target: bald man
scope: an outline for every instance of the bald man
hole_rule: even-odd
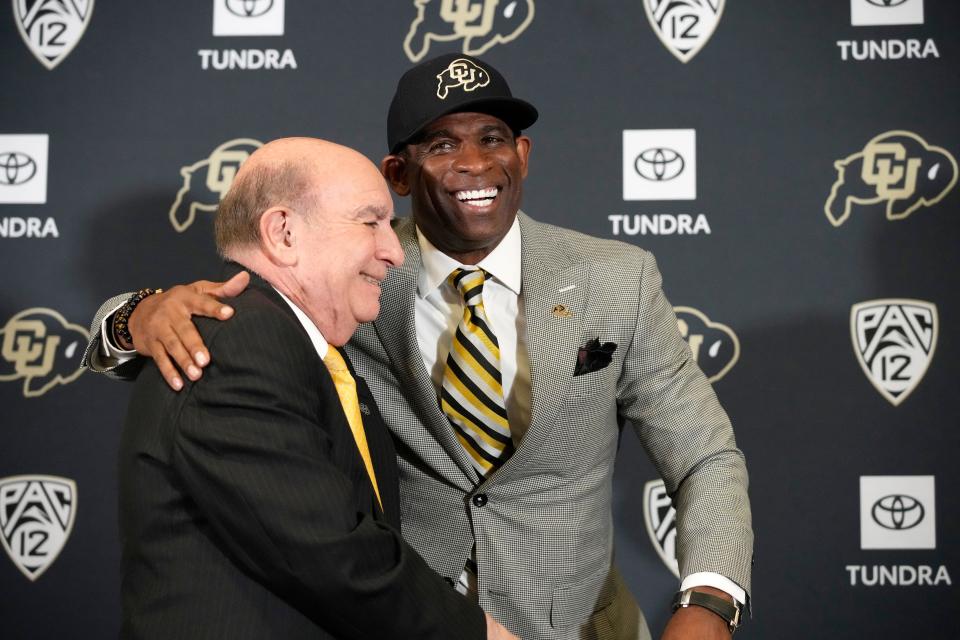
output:
[[[198,329],[218,356],[199,383],[188,383],[180,394],[172,391],[151,362],[139,377],[132,396],[120,448],[120,514],[123,551],[123,638],[419,638],[513,638],[440,578],[400,536],[395,449],[371,394],[340,349],[361,322],[373,320],[379,312],[380,282],[404,257],[390,224],[393,202],[376,167],[355,151],[320,140],[300,138],[275,141],[262,147],[244,164],[218,211],[215,226],[218,251],[228,260],[227,277],[246,269],[253,273],[249,288],[235,300],[232,323],[201,322]]]

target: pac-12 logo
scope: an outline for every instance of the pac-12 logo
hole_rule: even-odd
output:
[[[930,145],[918,135],[909,131],[895,130],[878,135],[869,141],[862,150],[834,163],[838,174],[824,207],[825,214],[833,226],[840,226],[849,218],[855,205],[864,206],[885,203],[887,220],[901,220],[923,206],[929,207],[939,202],[956,184],[958,176],[957,160],[945,149]]]
[[[23,380],[23,395],[28,398],[42,395],[58,384],[67,384],[77,379],[85,371],[78,364],[84,345],[89,341],[89,334],[84,327],[70,323],[57,311],[39,307],[24,310],[12,316],[0,330],[0,381]]]
[[[643,497],[644,520],[651,543],[666,566],[676,577],[680,578],[678,562],[676,556],[676,512],[666,491],[664,482],[659,480],[645,482]]]
[[[880,394],[895,406],[901,404],[917,386],[925,374],[935,351],[938,335],[938,317],[936,305],[926,301],[907,299],[880,299],[862,302],[852,306],[850,320],[853,345],[858,361],[867,377]]]
[[[643,5],[652,28],[665,47],[683,63],[688,62],[705,46],[717,27],[725,5],[725,0],[643,0]]]
[[[193,224],[198,211],[214,212],[229,189],[239,168],[262,143],[253,139],[239,138],[225,142],[214,149],[208,157],[180,169],[183,183],[169,212],[170,222],[176,231],[183,232]]]
[[[48,569],[61,552],[72,530],[77,506],[77,487],[74,481],[66,478],[43,475],[22,475],[0,479],[0,541],[14,564],[29,580],[34,581]]]
[[[476,56],[482,54],[495,45],[513,41],[527,28],[534,18],[535,9],[533,0],[413,0],[418,13],[410,27],[403,44],[404,51],[412,62],[418,62],[428,53],[432,41],[445,42],[463,40],[461,49],[463,53]]]
[[[34,56],[48,69],[52,70],[73,50],[83,35],[92,15],[94,0],[13,0],[14,18],[21,36]]]
[[[739,339],[730,327],[724,324],[712,321],[704,313],[692,307],[678,306],[674,308],[681,336],[687,341],[696,362],[711,383],[723,378],[733,367],[739,359],[740,353]]]

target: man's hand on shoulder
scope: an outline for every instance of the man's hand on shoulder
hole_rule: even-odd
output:
[[[715,613],[703,607],[694,605],[687,607],[678,608],[670,618],[661,637],[661,640],[730,640],[732,635],[725,620]],[[720,590],[709,587],[698,587],[695,589],[732,601],[731,596]]]
[[[133,345],[119,345],[127,348],[131,346],[141,355],[152,358],[169,386],[175,390],[180,390],[183,386],[180,370],[190,379],[195,381],[201,377],[203,368],[210,362],[210,355],[192,320],[194,314],[222,320],[230,318],[233,313],[232,307],[223,304],[218,298],[226,298],[238,296],[249,283],[249,273],[242,271],[225,282],[198,281],[187,285],[180,285],[163,292],[149,296],[139,303],[129,318],[128,325],[133,341]]]
[[[485,615],[487,626],[487,640],[521,640],[516,636],[514,635],[493,618],[486,612]]]

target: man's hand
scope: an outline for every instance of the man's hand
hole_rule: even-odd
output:
[[[222,304],[217,298],[233,297],[242,292],[249,283],[249,274],[244,270],[225,282],[198,281],[191,284],[176,286],[164,292],[148,296],[136,306],[128,321],[129,330],[133,340],[133,345],[117,345],[127,348],[131,346],[140,354],[154,359],[167,384],[175,390],[180,390],[183,386],[177,367],[193,381],[201,377],[203,368],[210,362],[210,356],[192,320],[193,314],[224,320],[230,318],[233,313],[232,307]]]
[[[703,607],[694,605],[680,608],[671,616],[660,640],[730,640],[732,634],[723,618],[711,611]],[[732,597],[721,590],[703,586],[694,588],[698,591],[703,591],[732,601]]]
[[[515,636],[487,613],[485,615],[487,626],[487,640],[521,640],[516,636]]]

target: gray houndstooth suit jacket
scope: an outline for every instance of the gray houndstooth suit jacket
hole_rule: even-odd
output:
[[[395,227],[406,255],[404,266],[392,271],[383,284],[379,319],[360,328],[347,349],[359,373],[367,380],[387,423],[398,439],[403,534],[436,571],[455,581],[476,540],[480,604],[524,639],[634,639],[650,637],[641,612],[613,566],[612,479],[621,426],[630,421],[678,507],[677,548],[682,575],[708,570],[728,577],[749,592],[753,540],[744,456],[736,447],[730,422],[678,331],[676,318],[661,289],[661,278],[651,254],[624,242],[599,239],[538,222],[519,213],[522,238],[522,288],[531,379],[531,425],[515,453],[487,480],[476,487],[470,462],[442,411],[416,340],[414,309],[420,254],[412,219],[401,220]],[[618,344],[609,367],[574,377],[578,349],[594,338]],[[564,304],[572,315],[559,318],[552,309]]]
[[[650,637],[641,612],[613,565],[612,478],[621,426],[630,421],[679,509],[676,547],[682,576],[706,570],[725,575],[749,592],[753,542],[744,458],[736,446],[730,422],[678,331],[675,316],[661,289],[661,278],[652,255],[630,244],[596,238],[538,222],[520,213],[522,240],[522,288],[532,388],[531,425],[515,453],[484,483],[475,487],[469,461],[442,411],[416,341],[414,309],[420,254],[412,219],[399,220],[396,229],[407,258],[401,268],[392,269],[382,287],[381,314],[376,322],[361,326],[346,349],[358,373],[366,379],[385,421],[397,438],[403,535],[437,572],[456,581],[476,540],[480,605],[525,640],[636,640]],[[618,344],[609,367],[573,377],[578,349],[594,338]],[[98,355],[99,329],[103,317],[126,298],[120,295],[104,304],[94,320],[84,361],[97,371],[110,371],[117,363]],[[572,315],[560,318],[551,312],[556,304],[564,304]]]

